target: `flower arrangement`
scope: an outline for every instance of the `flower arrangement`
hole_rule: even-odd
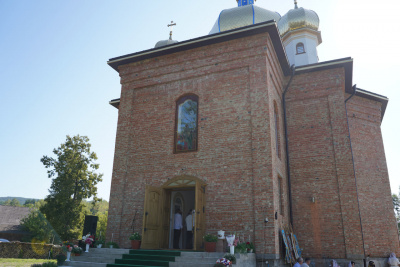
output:
[[[90,244],[92,244],[94,240],[94,236],[90,235],[90,233],[86,234],[88,235],[82,237],[82,241],[86,242],[84,243],[86,244],[92,245]]]
[[[251,242],[246,242],[246,246],[247,250],[248,253],[252,253],[255,249],[254,244]]]
[[[82,249],[82,248],[77,245],[74,245],[71,250],[72,253],[77,254],[81,254],[83,250]]]
[[[236,264],[236,257],[232,254],[228,253],[224,255],[224,258],[228,260],[233,264]]]
[[[138,232],[136,232],[132,234],[129,238],[131,240],[136,240],[140,241],[142,237],[141,236]]]
[[[209,234],[207,234],[203,237],[205,242],[211,242],[216,243],[218,239],[219,238],[215,235]]]
[[[72,252],[73,246],[73,244],[71,243],[65,243],[64,245],[63,243],[62,250],[65,252]]]
[[[235,253],[247,253],[247,247],[246,243],[239,243],[235,248]]]
[[[217,260],[216,263],[219,264],[223,264],[223,266],[230,266],[232,264],[231,261],[225,258],[221,258]]]

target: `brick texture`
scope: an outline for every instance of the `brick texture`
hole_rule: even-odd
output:
[[[272,258],[281,258],[279,231],[289,224],[289,205],[283,121],[282,93],[290,77],[284,77],[269,36],[265,33],[153,58],[121,66],[119,70],[122,85],[120,101],[107,233],[107,240],[113,239],[122,247],[129,247],[129,234],[142,230],[145,185],[161,186],[170,179],[183,174],[194,176],[206,182],[206,233],[215,233],[220,230],[239,233],[241,237],[255,242],[256,252],[267,254]],[[355,177],[344,100],[344,69],[338,68],[295,76],[287,95],[288,127],[293,199],[294,229],[305,254],[317,258],[356,258],[364,254],[362,228],[367,250],[370,254],[379,256],[390,249],[398,251],[393,237],[375,243],[364,234],[369,231],[375,236],[395,236],[394,216],[390,212],[390,192],[378,118],[364,126],[364,121],[359,119],[364,109],[370,109],[371,115],[379,113],[375,103],[356,99],[360,104],[350,104],[357,117],[351,119],[352,139],[361,138],[354,143],[356,174]],[[198,152],[174,154],[175,101],[187,92],[199,96]],[[372,199],[365,194],[372,184],[380,183]],[[364,156],[374,149],[379,150],[379,154],[365,162]],[[279,129],[277,139],[275,129],[274,106],[276,106]],[[376,140],[377,145],[361,146],[367,140]],[[374,209],[368,209],[373,203],[382,200]],[[282,195],[278,192],[281,177]],[[381,208],[385,215],[378,219]],[[372,172],[365,173],[368,168],[375,168]],[[384,227],[376,229],[381,223],[386,223]],[[358,198],[361,205],[361,213],[358,208]],[[263,223],[266,217],[270,223]],[[280,202],[283,208],[280,213]]]

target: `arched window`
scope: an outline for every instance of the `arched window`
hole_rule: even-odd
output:
[[[304,44],[302,43],[298,43],[296,46],[296,54],[300,54],[305,53]]]
[[[176,111],[175,132],[174,153],[190,152],[197,151],[198,141],[198,96],[193,94],[187,94],[180,97],[176,102]]]
[[[280,148],[281,150],[280,143],[280,130],[279,115],[278,108],[275,100],[274,102],[274,119],[275,133],[276,151],[278,157],[280,158],[281,156]]]

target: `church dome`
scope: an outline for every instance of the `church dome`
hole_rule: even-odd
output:
[[[158,47],[166,46],[171,44],[178,43],[178,41],[170,39],[166,40],[162,40],[157,42],[155,46],[155,48],[160,48]]]
[[[317,31],[319,27],[319,18],[316,12],[307,9],[301,8],[303,7],[298,8],[296,0],[295,2],[295,8],[290,10],[279,20],[278,24],[278,28],[281,36],[283,36],[290,31],[297,30],[297,29],[306,28],[311,29]]]
[[[209,34],[213,34],[233,29],[247,26],[267,21],[274,20],[278,22],[281,17],[279,13],[275,12],[256,6],[251,3],[255,2],[251,0],[248,1],[244,0],[239,0],[238,2],[239,6],[234,8],[224,10],[220,13],[219,17],[215,23]]]

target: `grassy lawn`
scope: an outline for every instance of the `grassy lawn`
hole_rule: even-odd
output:
[[[51,261],[56,263],[56,260],[52,260],[34,259],[20,259],[4,258],[0,258],[0,266],[3,267],[29,267],[33,264],[42,264],[42,263]]]

